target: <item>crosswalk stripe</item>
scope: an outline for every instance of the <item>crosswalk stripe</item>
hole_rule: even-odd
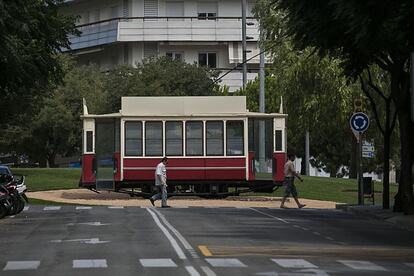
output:
[[[76,210],[85,210],[92,209],[92,207],[90,206],[78,206],[77,205]]]
[[[410,267],[414,268],[414,263],[403,263],[406,265]]]
[[[286,268],[318,268],[317,266],[303,259],[273,259],[271,260],[280,266]]]
[[[39,267],[40,263],[40,261],[8,261],[6,265],[3,269],[4,271],[11,270],[35,270]]]
[[[205,259],[211,266],[216,267],[247,267],[246,265],[239,260],[235,258],[207,258]]]
[[[363,261],[345,260],[339,260],[337,261],[351,268],[358,270],[362,270],[379,271],[385,271],[387,270],[383,267],[375,264],[369,261]]]
[[[140,262],[143,267],[177,267],[177,264],[171,259],[139,259]]]
[[[192,266],[185,266],[185,268],[190,275],[191,276],[200,276],[199,272]]]
[[[23,210],[24,211],[30,210],[29,209],[30,207],[29,206],[25,206]]]
[[[124,209],[124,206],[108,206],[109,209]]]
[[[107,268],[107,263],[106,259],[84,259],[80,260],[73,260],[73,268]]]
[[[45,211],[56,211],[61,209],[61,206],[47,206],[42,209]]]

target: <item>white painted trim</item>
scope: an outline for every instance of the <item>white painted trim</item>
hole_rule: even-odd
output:
[[[186,156],[168,156],[168,157],[170,160],[175,159],[240,159],[248,157],[244,155],[238,156],[200,156],[202,155],[192,156],[188,155]],[[164,156],[126,156],[125,159],[160,159]]]

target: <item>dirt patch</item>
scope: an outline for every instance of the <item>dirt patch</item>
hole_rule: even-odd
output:
[[[99,194],[93,192],[85,189],[72,189],[70,190],[60,190],[33,192],[28,192],[27,196],[31,198],[72,204],[91,205],[103,205],[126,206],[151,206],[149,200],[138,198],[133,198],[126,194],[122,194],[113,192],[102,192]],[[275,197],[231,197],[219,200],[211,199],[201,199],[196,197],[192,198],[184,198],[172,197],[167,203],[173,207],[231,207],[272,207],[272,208],[281,206],[280,205],[281,198]],[[335,202],[304,199],[300,199],[300,202],[307,205],[305,208],[318,208],[331,209],[335,208]],[[297,207],[293,200],[289,200],[285,205],[288,207],[296,208]]]

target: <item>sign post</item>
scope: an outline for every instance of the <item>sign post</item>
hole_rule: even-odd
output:
[[[358,157],[357,159],[358,163],[357,168],[358,166],[358,178],[357,176],[358,182],[358,205],[364,205],[363,177],[362,160],[362,155],[363,133],[368,129],[369,125],[369,118],[365,113],[361,112],[356,112],[351,116],[350,121],[350,126],[352,130],[357,137],[358,149]]]

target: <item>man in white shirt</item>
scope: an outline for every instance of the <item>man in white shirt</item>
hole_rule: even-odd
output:
[[[158,193],[154,195],[150,198],[150,201],[153,206],[155,206],[154,202],[159,199],[163,199],[162,200],[161,208],[167,208],[171,207],[167,205],[167,179],[166,166],[168,163],[168,159],[167,157],[163,157],[161,161],[157,166],[155,172],[155,185],[158,190]]]
[[[295,170],[293,162],[295,159],[295,155],[291,154],[288,155],[288,160],[285,165],[284,168],[284,172],[285,176],[284,185],[286,186],[285,193],[280,208],[286,208],[284,204],[288,196],[291,194],[295,201],[298,207],[298,208],[302,208],[306,206],[306,205],[300,203],[298,199],[298,194],[296,188],[294,184],[294,177],[297,177],[302,183],[303,181],[302,179],[299,175]]]

